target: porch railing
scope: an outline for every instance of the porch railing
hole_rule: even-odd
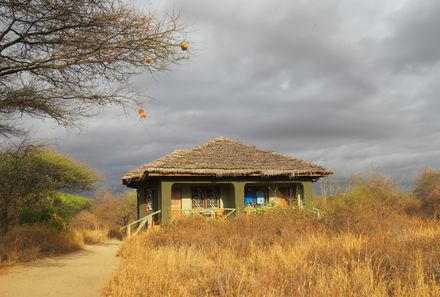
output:
[[[225,219],[229,217],[231,215],[236,212],[236,208],[195,208],[193,209],[173,209],[172,212],[178,212],[184,215],[199,215],[208,217],[212,218]]]
[[[317,208],[313,208],[313,212],[316,214],[318,219],[321,219],[322,218],[322,214],[321,210]]]
[[[245,213],[254,213],[258,211],[259,210],[267,210],[272,209],[277,207],[267,206],[262,206],[258,208],[250,207],[246,207],[244,210]],[[320,209],[316,208],[312,208],[312,211],[314,215],[316,215],[317,218],[320,219],[323,217],[323,213]]]
[[[120,228],[122,232],[125,228],[127,231],[127,237],[130,238],[132,234],[132,227],[136,224],[138,224],[137,228],[135,229],[134,234],[138,234],[147,224],[147,230],[151,230],[151,229],[153,225],[153,216],[158,214],[162,212],[159,210],[147,215],[146,216],[127,225]]]

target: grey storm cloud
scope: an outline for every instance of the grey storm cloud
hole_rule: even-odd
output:
[[[171,72],[159,73],[153,78],[147,74],[136,77],[132,84],[154,100],[147,100],[145,107],[150,114],[147,120],[138,119],[134,110],[125,115],[120,109],[112,108],[86,120],[86,127],[82,131],[58,129],[52,122],[29,121],[37,137],[48,139],[62,151],[89,163],[106,177],[108,186],[115,188],[120,184],[120,177],[128,170],[155,159],[178,148],[188,148],[221,135],[322,164],[331,168],[340,176],[364,173],[375,167],[407,183],[425,166],[440,167],[440,125],[438,119],[440,87],[440,2],[433,0],[411,1],[259,1],[239,0],[215,1],[187,0],[168,3],[161,8],[178,10],[185,23],[190,24],[187,37],[191,44],[191,53],[189,61],[173,68]]]

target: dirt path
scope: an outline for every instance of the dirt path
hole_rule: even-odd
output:
[[[83,297],[87,297],[91,296],[95,297],[100,296],[101,290],[105,284],[110,279],[120,260],[116,255],[121,243],[117,241],[113,241],[105,244],[91,246],[87,246],[85,250],[64,256],[48,259],[41,260],[27,264],[14,267],[8,270],[6,274],[0,275],[0,297],[48,297],[52,296],[63,297],[79,296]]]

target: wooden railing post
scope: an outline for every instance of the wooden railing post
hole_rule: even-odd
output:
[[[321,213],[320,209],[314,208],[313,209],[313,210],[316,214],[318,219],[322,218],[321,217]]]
[[[137,228],[135,229],[134,234],[136,234],[140,232],[143,227],[148,223],[147,229],[150,230],[152,225],[153,217],[153,216],[161,213],[161,209],[157,211],[152,213],[142,218],[127,225],[120,228],[122,230],[126,228],[127,230],[127,235],[129,239],[131,236],[131,228],[134,224],[138,224]]]

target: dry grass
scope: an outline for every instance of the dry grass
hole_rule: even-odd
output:
[[[85,244],[96,244],[104,242],[108,240],[107,233],[108,235],[108,229],[100,224],[98,219],[96,215],[89,211],[82,211],[77,213],[70,223],[70,227],[74,229],[78,233],[80,233],[83,239]]]
[[[123,297],[142,296],[335,296],[421,296],[440,296],[440,222],[408,216],[408,210],[413,204],[411,197],[401,192],[388,180],[375,176],[366,181],[355,180],[352,188],[321,205],[325,217],[318,220],[309,212],[286,208],[282,208],[246,216],[242,215],[225,222],[214,221],[196,217],[181,220],[150,234],[143,234],[126,242],[122,251],[123,263],[105,290],[107,295]]]
[[[328,226],[325,221],[315,221],[302,218],[296,211],[275,211],[277,212],[237,218],[227,222],[214,222],[196,218],[184,220],[155,233],[141,235],[127,242],[122,253],[124,261],[108,287],[108,292],[113,296],[322,296],[440,296],[440,228],[439,223],[415,220],[408,221],[403,229],[377,232],[353,232],[336,230]]]
[[[107,230],[102,229],[94,230],[78,229],[65,232],[60,232],[42,225],[33,225],[31,226],[18,226],[13,228],[0,238],[0,267],[35,260],[41,258],[68,253],[83,249],[85,244],[97,244],[108,241]]]
[[[80,230],[76,231],[78,232],[82,235],[84,243],[87,244],[97,244],[102,243],[108,241],[107,233],[108,233],[106,229],[89,230],[83,229],[85,230]]]
[[[51,221],[38,224],[16,226],[12,228],[5,234],[0,234],[0,266],[10,265],[33,260],[40,258],[67,253],[82,249],[85,244],[97,244],[105,242],[111,239],[122,239],[122,235],[119,231],[119,225],[126,224],[126,220],[132,220],[133,214],[136,210],[136,197],[129,193],[125,193],[119,197],[113,196],[109,193],[105,192],[97,199],[92,201],[92,205],[91,210],[84,210],[77,212],[79,209],[86,208],[85,204],[90,204],[90,201],[70,195],[64,194],[61,196],[67,204],[58,208],[61,213],[72,212],[72,215],[76,212],[74,217],[63,218],[55,212],[49,214],[51,218],[56,218],[56,221]],[[52,222],[61,223],[62,228],[54,228],[61,226]]]
[[[44,257],[66,253],[82,249],[83,247],[83,239],[81,235],[75,232],[59,232],[43,225],[34,225],[30,226],[19,226],[15,227],[10,230],[0,238],[0,266],[15,264],[21,262],[25,262]]]

